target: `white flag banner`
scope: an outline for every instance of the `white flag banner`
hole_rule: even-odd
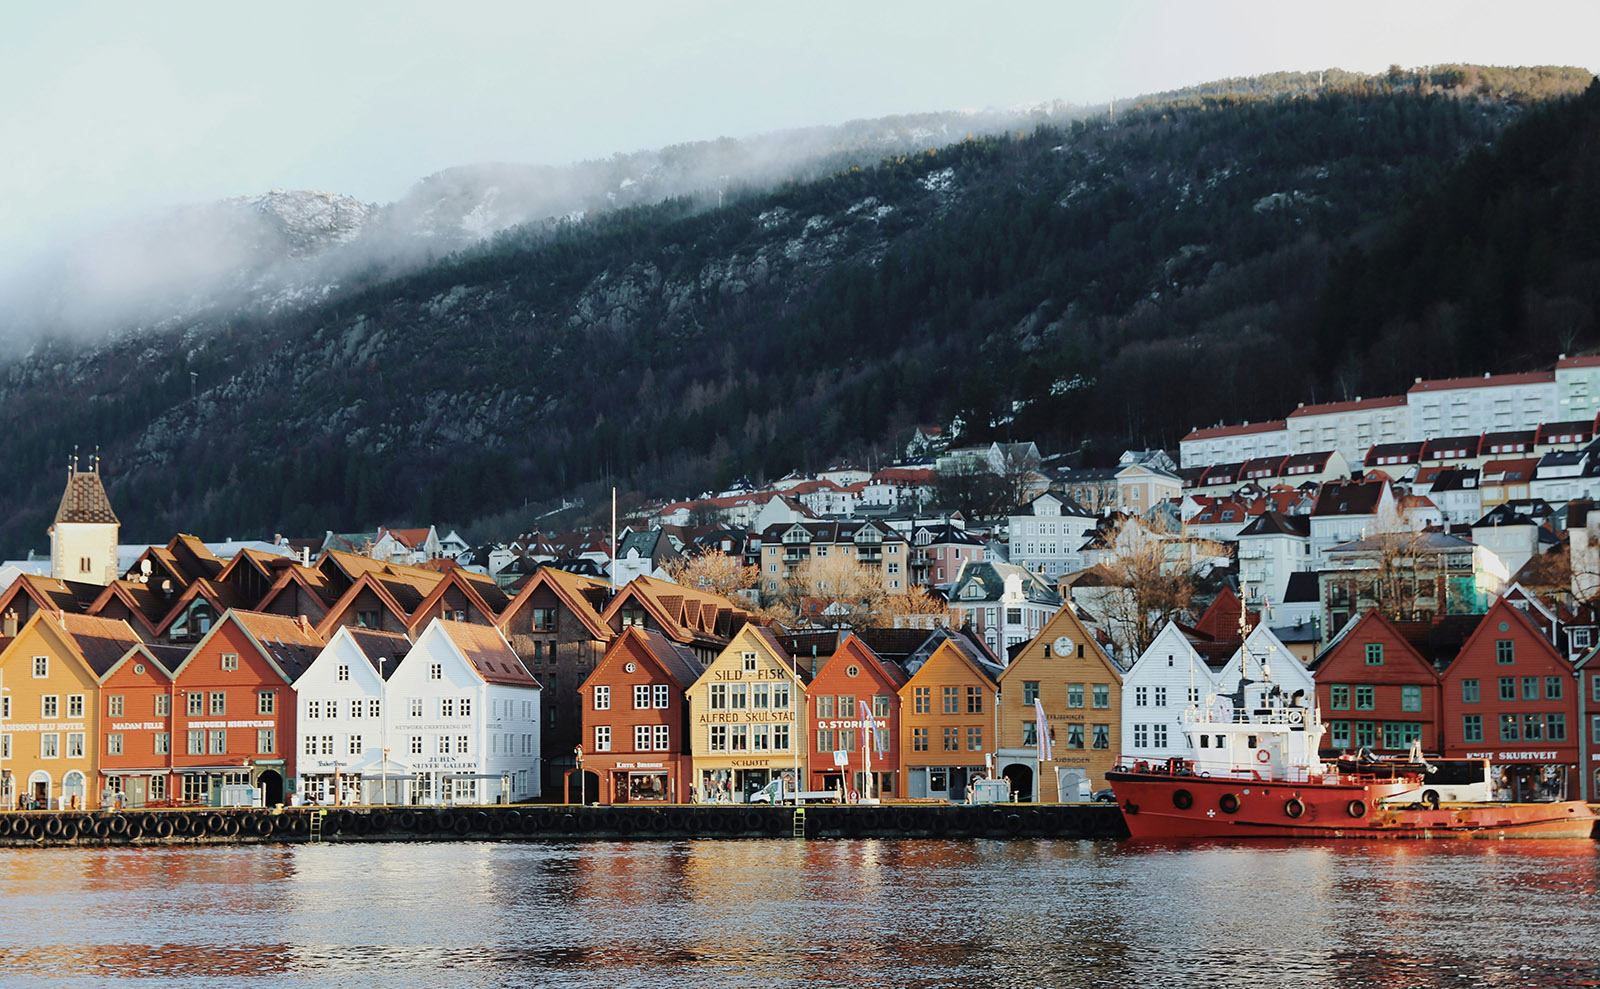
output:
[[[1036,736],[1038,760],[1041,764],[1051,761],[1053,756],[1053,746],[1044,708],[1041,699],[1036,697],[1034,702],[1036,714]]]

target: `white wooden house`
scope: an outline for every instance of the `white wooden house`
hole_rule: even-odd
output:
[[[1124,756],[1131,759],[1155,761],[1188,754],[1188,745],[1181,726],[1184,712],[1203,703],[1215,689],[1212,671],[1174,623],[1169,622],[1139,657],[1124,677],[1122,692],[1122,739]]]
[[[295,683],[299,751],[297,765],[300,792],[305,799],[320,804],[405,804],[417,802],[410,765],[399,755],[398,737],[391,737],[385,680],[393,675],[412,646],[408,638],[398,633],[342,626]]]

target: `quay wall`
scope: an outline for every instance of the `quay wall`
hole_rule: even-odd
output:
[[[813,805],[798,813],[794,808],[738,805],[591,806],[534,804],[467,807],[402,807],[132,810],[117,812],[0,812],[0,847],[81,846],[378,841],[479,840],[579,840],[802,837],[809,838],[1125,838],[1128,834],[1119,808],[1112,804],[884,805]]]

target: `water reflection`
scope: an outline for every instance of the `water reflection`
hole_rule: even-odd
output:
[[[161,986],[237,985],[243,975],[269,975],[278,984],[316,986],[905,986],[1378,986],[1600,985],[1589,940],[1600,919],[1596,846],[1590,842],[1273,844],[1165,846],[1053,841],[771,841],[560,844],[454,844],[0,851],[0,896],[8,909],[0,981],[10,985],[111,984],[139,978]]]

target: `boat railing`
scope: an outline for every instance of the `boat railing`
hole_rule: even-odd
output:
[[[1309,709],[1296,707],[1273,707],[1269,708],[1235,709],[1221,716],[1215,712],[1191,708],[1184,716],[1185,724],[1283,725],[1291,727],[1303,726],[1308,719]]]

